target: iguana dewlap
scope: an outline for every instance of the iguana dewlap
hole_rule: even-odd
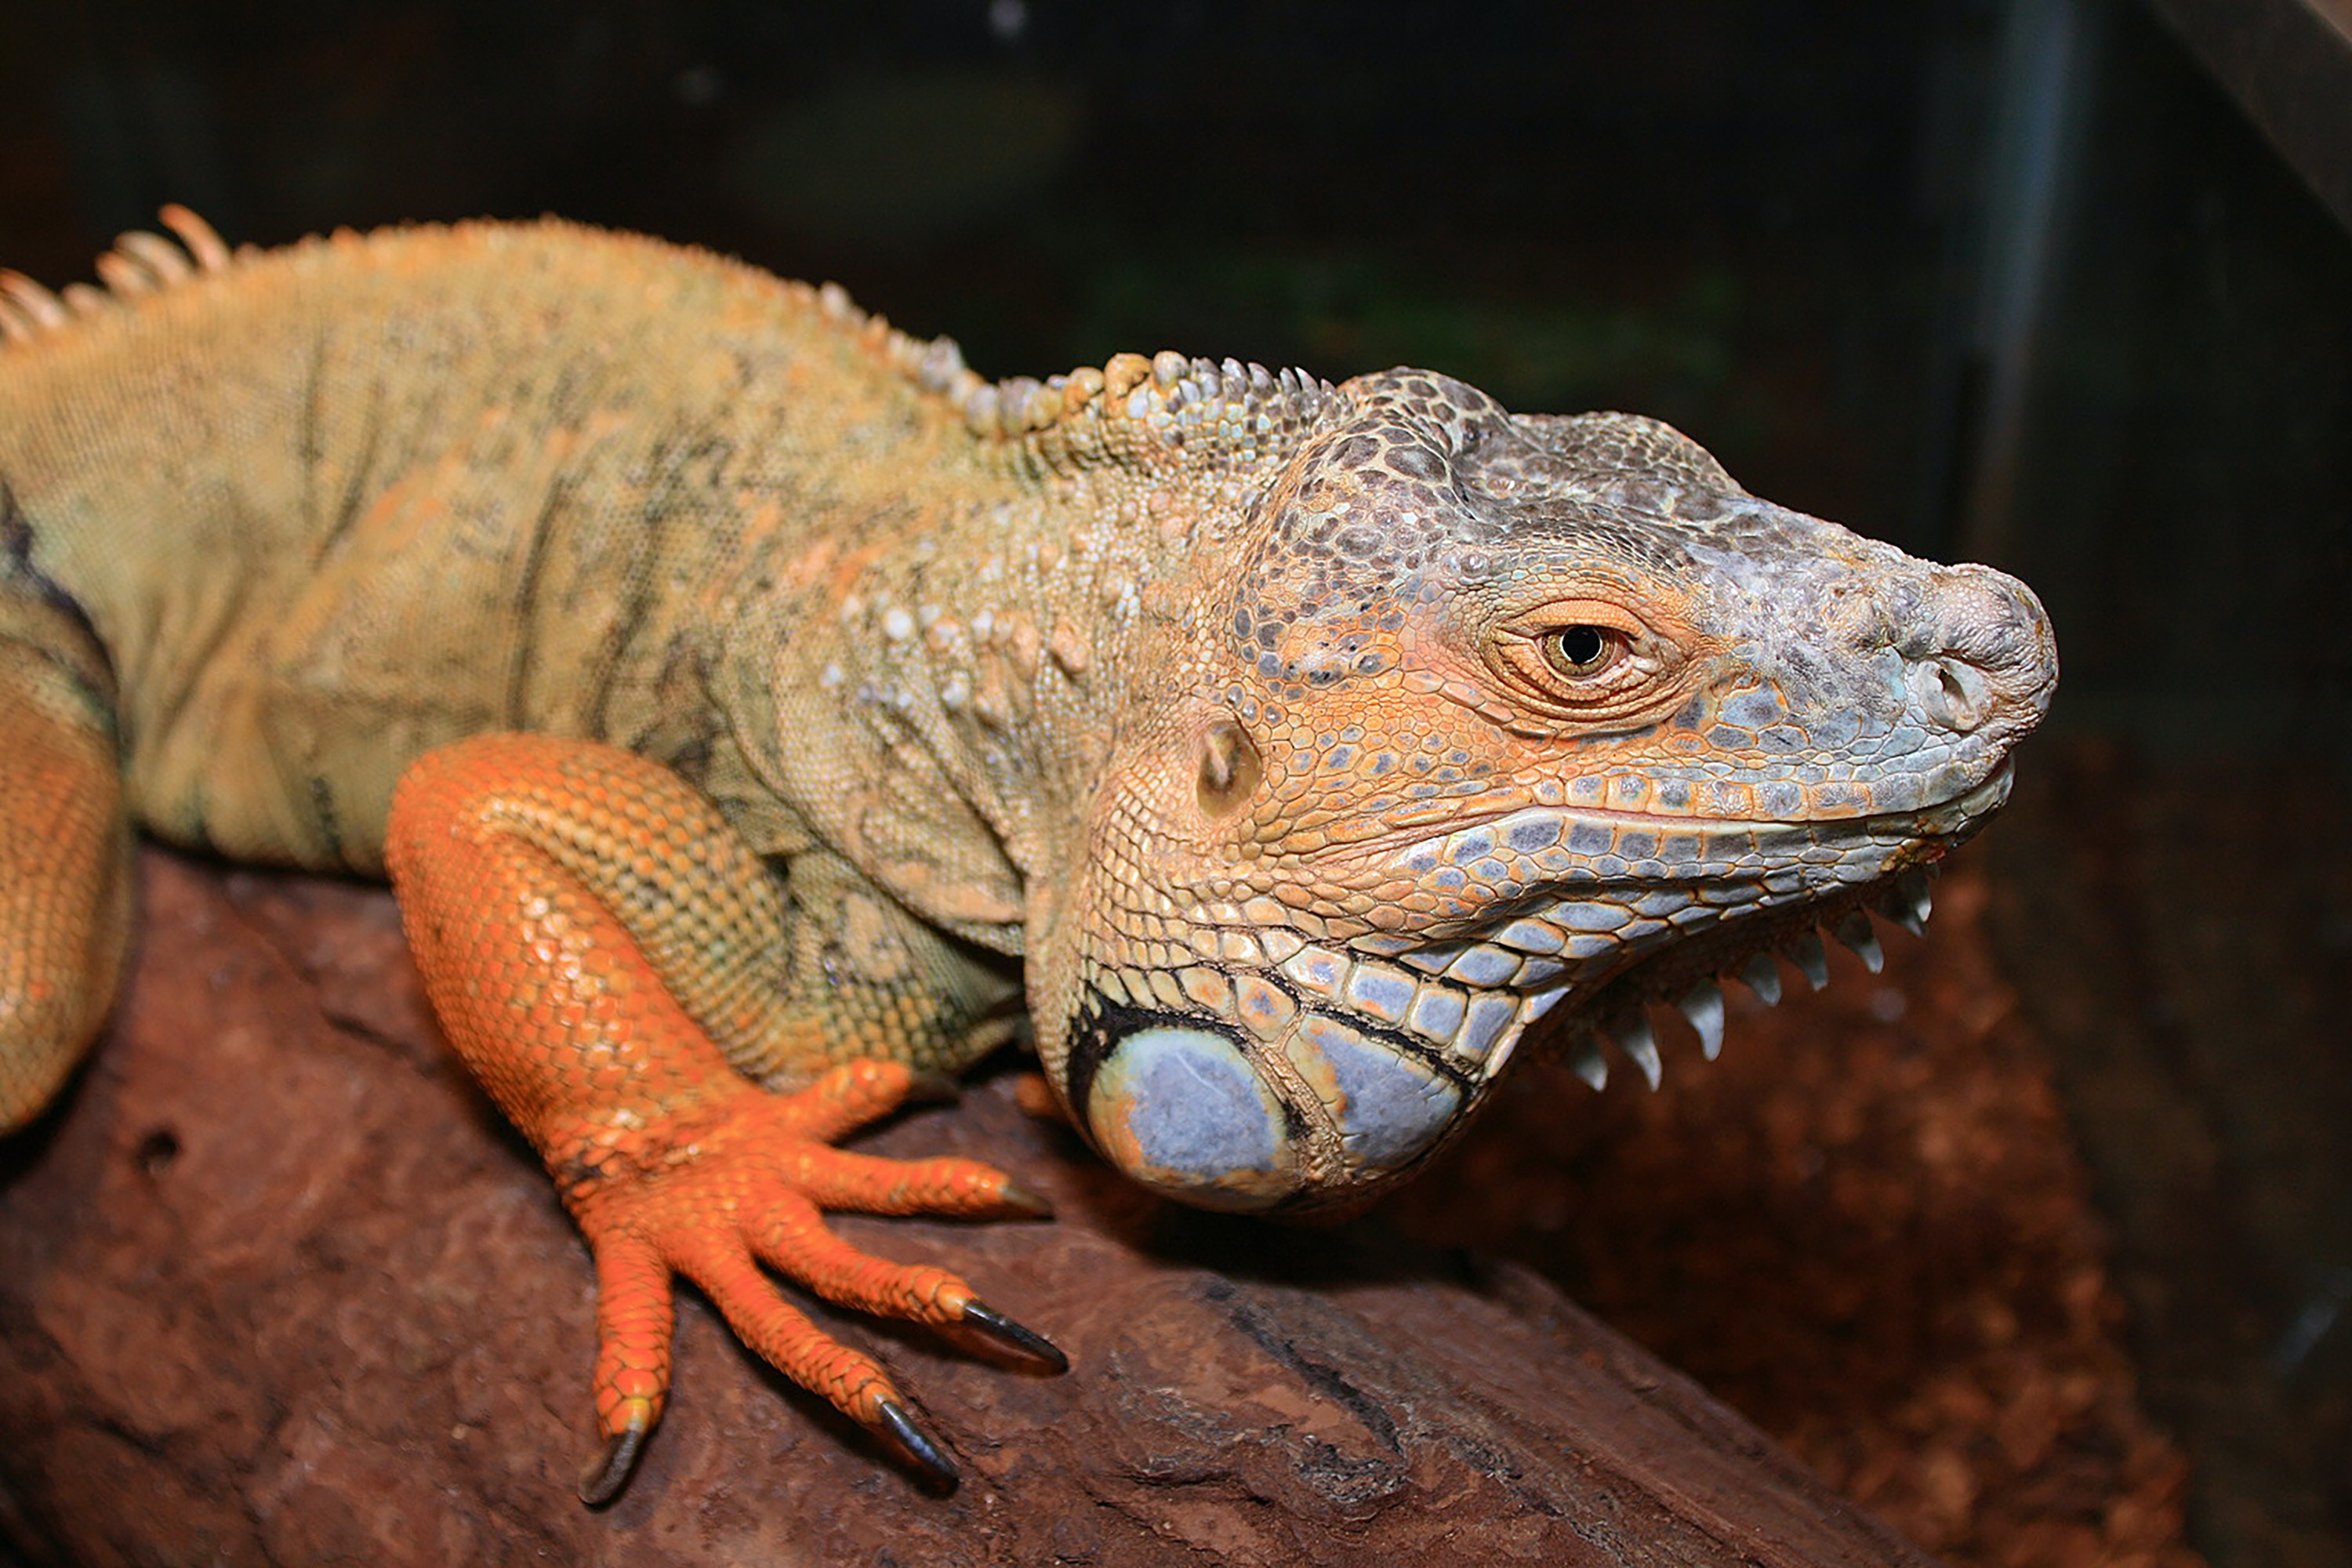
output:
[[[1527,1033],[1561,1043],[1597,1081],[1603,1037],[1655,1080],[1646,1005],[1676,1004],[1715,1052],[1726,973],[1777,995],[1776,948],[1819,982],[1821,924],[1875,956],[1866,908],[1918,924],[1928,869],[2006,796],[2010,750],[2042,716],[2057,677],[2051,627],[2029,590],[1987,567],[1941,567],[1748,496],[1695,443],[1643,418],[1519,416],[1444,375],[1400,369],[1341,384],[1164,354],[995,386],[843,300],[703,254],[551,222],[402,230],[231,256],[200,222],[169,210],[184,246],[133,235],[65,297],[0,279],[0,1131],[40,1110],[104,1016],[123,958],[130,829],[245,858],[392,874],[425,984],[452,1042],[545,1160],[596,1254],[600,1452],[583,1495],[612,1496],[661,1412],[676,1273],[698,1282],[755,1350],[945,1478],[953,1473],[876,1363],[817,1331],[761,1275],[766,1265],[836,1302],[982,1332],[1057,1359],[947,1272],[877,1261],[832,1237],[821,1211],[1037,1213],[1040,1202],[986,1166],[857,1156],[833,1142],[1029,1026],[1045,1074],[1076,1126],[1135,1180],[1207,1206],[1272,1211],[1359,1201],[1413,1170],[1470,1118]]]

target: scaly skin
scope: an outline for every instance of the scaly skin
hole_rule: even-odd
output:
[[[944,1272],[864,1258],[825,1231],[819,1211],[1035,1213],[1037,1201],[984,1166],[854,1157],[829,1144],[1028,1025],[1047,1080],[1076,1127],[1137,1181],[1207,1206],[1284,1211],[1365,1202],[1465,1127],[1537,1022],[1598,1080],[1603,1035],[1655,1080],[1646,1005],[1676,1003],[1716,1049],[1725,973],[1777,995],[1776,947],[1814,975],[1821,923],[1874,955],[1868,907],[1917,925],[1933,863],[1994,811],[2057,676],[2050,627],[2029,591],[1989,568],[1937,566],[1748,496],[1688,439],[1646,419],[1513,416],[1460,382],[1402,369],[1345,383],[1165,354],[994,386],[840,299],[692,252],[555,224],[405,230],[233,257],[192,216],[166,212],[184,244],[127,236],[90,290],[0,279],[0,1129],[35,1114],[94,1029],[121,957],[127,826],[249,858],[392,873],[427,986],[452,1042],[547,1162],[598,1258],[600,1450],[583,1496],[617,1491],[662,1408],[674,1273],[698,1280],[752,1347],[948,1480],[953,1470],[875,1363],[816,1331],[761,1279],[763,1262],[829,1299],[1054,1352]]]

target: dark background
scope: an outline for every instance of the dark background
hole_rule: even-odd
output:
[[[1935,556],[1990,559],[2033,583],[2056,619],[2068,670],[2048,737],[2028,751],[2013,818],[1990,837],[2004,959],[2052,1047],[2110,1226],[2150,1404],[2199,1462],[2191,1524],[2216,1563],[2341,1563],[2352,1510],[2352,1092],[2342,979],[2352,967],[2352,240],[2139,0],[1489,6],[931,0],[872,5],[25,4],[0,4],[0,261],[58,284],[168,199],[193,205],[234,241],[278,242],[334,226],[551,212],[722,248],[788,275],[834,279],[912,331],[954,333],[982,374],[1036,374],[1167,346],[1344,375],[1408,361],[1464,375],[1522,411],[1631,407],[1681,424],[1753,489]]]

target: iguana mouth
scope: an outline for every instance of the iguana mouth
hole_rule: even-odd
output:
[[[1457,919],[1420,922],[1320,942],[1279,921],[1234,929],[1253,958],[1095,975],[1065,1069],[1085,1126],[1123,1170],[1210,1206],[1299,1211],[1363,1196],[1411,1169],[1449,1138],[1519,1048],[1560,1053],[1597,1089],[1606,1083],[1610,1045],[1656,1087],[1664,1067],[1646,1010],[1661,1004],[1680,1009],[1712,1059],[1725,1037],[1724,980],[1738,979],[1770,1003],[1782,994],[1778,952],[1817,990],[1829,979],[1822,928],[1856,950],[1874,971],[1884,962],[1868,910],[1917,931],[1928,917],[1933,864],[1988,816],[2008,788],[2004,769],[1937,807],[1812,826],[1827,858],[1764,856],[1736,879],[1691,862],[1679,879],[1607,871],[1572,848],[1570,834],[1579,814],[1538,810],[1463,828],[1410,852],[1427,898],[1486,899]],[[1792,825],[1728,824],[1726,832],[1789,831]],[[1647,837],[1655,819],[1619,818]]]
[[[1799,832],[1854,837],[1963,837],[2004,804],[2013,781],[2012,763],[2006,756],[1980,780],[1927,805],[1893,811],[1841,816],[1772,817],[1709,817],[1590,805],[1541,803],[1525,798],[1481,810],[1470,800],[1447,818],[1444,833],[1433,837],[1419,824],[1363,837],[1349,845],[1339,863],[1357,864],[1399,856],[1417,848],[1442,848],[1468,833],[1521,820],[1550,816],[1650,833],[1661,838]]]
[[[2011,773],[2006,762],[1969,789],[1928,807],[1823,823],[1696,822],[1626,814],[1574,813],[1580,822],[1601,821],[1639,832],[1733,837],[1750,832],[1811,831],[1823,847],[1875,846],[1878,872],[1828,889],[1771,888],[1769,878],[1758,882],[1754,906],[1678,931],[1675,938],[1593,978],[1578,972],[1609,961],[1599,952],[1580,952],[1570,931],[1566,950],[1549,959],[1530,958],[1504,989],[1522,996],[1528,1048],[1543,1055],[1565,1055],[1580,1076],[1599,1089],[1609,1073],[1604,1044],[1612,1045],[1655,1088],[1664,1071],[1648,1009],[1670,1005],[1689,1021],[1710,1061],[1721,1048],[1727,1018],[1721,984],[1736,979],[1770,1005],[1784,994],[1776,954],[1786,959],[1815,992],[1829,982],[1824,933],[1853,950],[1874,973],[1885,962],[1870,912],[1916,934],[1923,931],[1932,906],[1930,885],[1941,858],[1981,826],[2007,797]],[[1414,952],[1377,937],[1353,944],[1419,970],[1447,967],[1436,954],[1474,950],[1531,954],[1529,933],[1538,927],[1565,925],[1563,883],[1549,885],[1541,900],[1514,899]],[[1633,876],[1591,886],[1592,903],[1633,910],[1686,897],[1690,883],[1678,878]],[[1486,1064],[1489,1074],[1502,1065],[1499,1054]],[[1447,836],[1446,843],[1458,844],[1466,829]]]
[[[1722,983],[1736,979],[1767,1005],[1777,1005],[1785,992],[1777,958],[1786,959],[1813,993],[1826,988],[1830,976],[1824,934],[1853,951],[1871,973],[1880,973],[1885,959],[1870,915],[1874,912],[1913,935],[1923,935],[1932,910],[1931,886],[1942,858],[1983,825],[2006,799],[2012,780],[2007,760],[1972,789],[1930,807],[1853,820],[1861,837],[1882,837],[1900,831],[1916,847],[1890,874],[1822,899],[1734,917],[1627,964],[1533,1026],[1529,1045],[1535,1054],[1565,1058],[1596,1090],[1606,1084],[1610,1062],[1603,1045],[1613,1046],[1655,1089],[1663,1079],[1663,1064],[1648,1010],[1670,1005],[1690,1024],[1708,1061],[1719,1055],[1727,1027]]]
[[[1915,934],[1923,934],[1932,909],[1931,885],[1940,868],[1932,859],[1828,901],[1735,919],[1628,965],[1529,1029],[1529,1053],[1567,1062],[1596,1089],[1606,1086],[1610,1061],[1603,1046],[1612,1046],[1656,1089],[1664,1070],[1649,1010],[1670,1005],[1690,1024],[1710,1062],[1722,1049],[1727,1022],[1722,984],[1736,979],[1767,1005],[1777,1005],[1786,993],[1777,958],[1787,961],[1814,993],[1825,989],[1831,978],[1824,933],[1854,952],[1870,973],[1877,973],[1885,961],[1870,911]]]

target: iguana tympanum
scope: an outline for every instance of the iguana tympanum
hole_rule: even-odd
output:
[[[1916,926],[1931,867],[2005,798],[2011,747],[2042,718],[2057,674],[2049,623],[2024,586],[1987,567],[1936,565],[1748,495],[1690,439],[1635,416],[1519,416],[1445,375],[1399,369],[1343,383],[1166,353],[994,385],[844,299],[701,253],[554,222],[413,228],[233,254],[191,214],[165,211],[180,243],[133,234],[63,295],[0,275],[0,1131],[38,1112],[102,1020],[123,961],[131,828],[239,858],[392,875],[425,985],[452,1043],[541,1154],[593,1249],[600,1289],[591,1501],[618,1490],[663,1407],[674,1274],[701,1285],[748,1344],[946,1481],[954,1474],[877,1364],[815,1329],[762,1276],[766,1267],[833,1300],[1055,1352],[941,1269],[880,1262],[834,1237],[821,1211],[1031,1214],[1040,1201],[984,1165],[872,1159],[830,1145],[1023,1029],[1067,1117],[1108,1159],[1144,1185],[1210,1207],[1283,1212],[1359,1201],[1413,1170],[1468,1121],[1533,1026],[1599,1079],[1602,1036],[1654,1080],[1647,1005],[1678,1004],[1713,1055],[1724,1024],[1719,973],[1777,995],[1776,950],[1819,980],[1823,925],[1875,957],[1868,908]]]

